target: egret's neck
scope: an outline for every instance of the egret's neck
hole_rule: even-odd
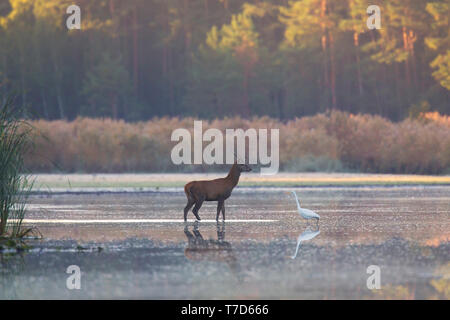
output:
[[[297,196],[295,192],[293,192],[293,193],[295,197],[298,208],[299,209],[301,209],[301,207]]]

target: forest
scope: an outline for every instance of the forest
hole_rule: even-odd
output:
[[[132,122],[164,117],[194,117],[206,119],[233,117],[249,118],[266,116],[283,121],[335,110],[356,114],[370,114],[379,115],[392,121],[400,121],[424,112],[450,113],[450,71],[449,0],[298,0],[126,0],[0,0],[0,100],[6,100],[12,93],[16,98],[16,103],[27,108],[32,119],[56,120],[61,119],[71,121],[79,117],[110,118]],[[75,3],[81,8],[81,29],[67,30],[67,7]],[[378,5],[381,10],[381,29],[370,30],[366,25],[368,5]]]

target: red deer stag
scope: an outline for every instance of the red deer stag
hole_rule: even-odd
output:
[[[187,221],[187,215],[191,207],[195,204],[195,205],[192,211],[197,220],[201,220],[198,214],[198,212],[204,201],[218,201],[216,221],[219,220],[220,211],[222,211],[223,220],[225,220],[225,208],[224,201],[229,198],[233,189],[238,183],[241,172],[248,172],[252,170],[248,165],[235,163],[230,170],[228,175],[226,177],[207,181],[193,181],[186,184],[184,188],[188,201],[187,205],[184,209],[184,220]]]

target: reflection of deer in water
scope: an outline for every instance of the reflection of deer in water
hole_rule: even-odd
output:
[[[185,249],[185,255],[187,259],[195,261],[206,261],[225,262],[235,276],[238,271],[238,265],[236,257],[235,257],[230,243],[225,240],[225,222],[217,223],[217,240],[212,239],[204,240],[198,229],[199,223],[196,221],[193,228],[192,233],[188,230],[188,225],[185,225],[184,232],[188,239],[188,245]]]

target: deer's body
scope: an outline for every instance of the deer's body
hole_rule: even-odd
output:
[[[247,165],[243,164],[234,164],[230,170],[229,174],[224,178],[205,181],[193,181],[186,184],[184,188],[188,201],[187,205],[184,209],[184,220],[187,221],[187,215],[190,209],[194,204],[193,213],[198,220],[201,220],[198,214],[200,208],[204,201],[218,201],[216,220],[218,220],[220,212],[222,211],[223,220],[225,220],[225,208],[224,201],[230,197],[233,189],[238,183],[241,172],[247,172],[252,170]]]

